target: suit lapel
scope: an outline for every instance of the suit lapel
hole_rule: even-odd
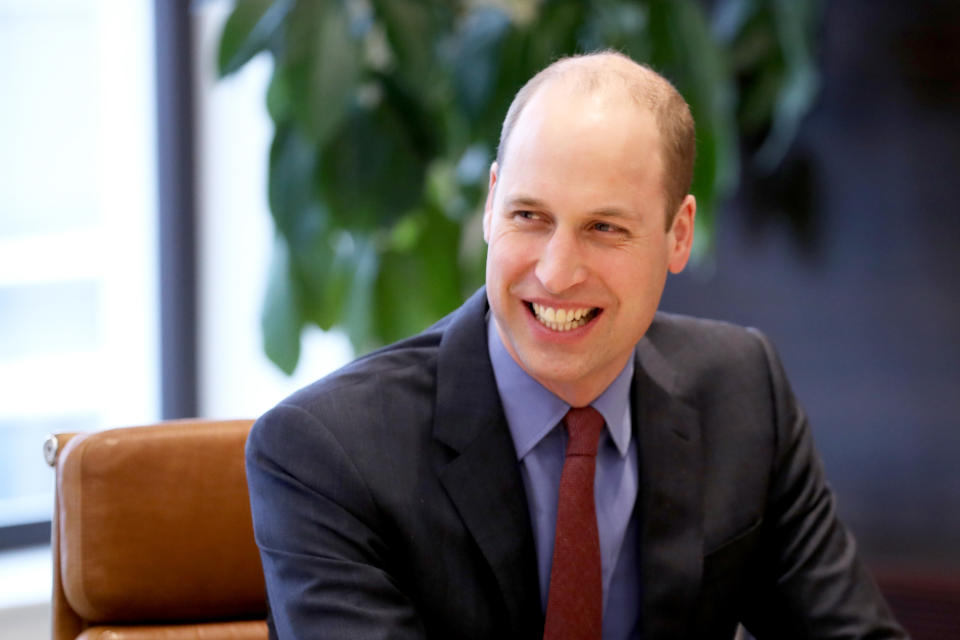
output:
[[[438,470],[441,482],[495,575],[516,636],[540,632],[542,624],[535,550],[524,488],[512,440],[507,427],[487,350],[485,313],[486,307],[485,289],[481,289],[460,309],[444,332],[438,356],[436,415],[434,425],[434,437],[455,452],[450,461]]]
[[[644,338],[638,345],[633,397],[633,409],[640,461],[640,523],[641,575],[643,594],[642,621],[645,637],[668,638],[683,638],[699,585],[702,571],[703,517],[702,509],[703,487],[699,418],[697,410],[676,397],[676,373],[648,339]]]
[[[523,483],[501,405],[487,351],[485,289],[480,289],[451,319],[444,332],[438,356],[437,397],[434,437],[452,451],[452,458],[438,470],[440,480],[495,575],[515,636],[540,635],[543,623],[536,566],[536,555]],[[683,638],[701,579],[703,532],[703,485],[699,416],[697,410],[678,397],[676,372],[646,337],[637,347],[637,364],[632,393],[634,428],[639,450],[641,481],[639,499],[641,566],[643,595],[642,616],[645,637]]]

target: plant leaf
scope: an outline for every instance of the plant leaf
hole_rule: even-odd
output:
[[[775,105],[771,130],[755,157],[758,167],[764,171],[770,171],[780,163],[796,135],[802,118],[808,113],[819,90],[819,79],[812,57],[810,42],[814,38],[811,34],[819,11],[819,4],[815,1],[805,3],[789,2],[782,0],[772,0],[772,9],[776,28],[783,51],[785,74]]]
[[[425,154],[411,135],[411,130],[392,102],[385,99],[373,108],[355,107],[323,152],[318,170],[320,190],[334,220],[345,229],[357,231],[391,226],[421,199],[426,169]]]
[[[304,241],[302,250],[298,252],[298,262],[303,279],[305,292],[303,305],[306,317],[324,330],[328,330],[342,321],[354,276],[363,257],[351,232],[339,230],[332,233],[326,232],[304,233],[311,238]]]
[[[292,270],[288,248],[282,235],[276,234],[261,318],[261,324],[264,350],[268,358],[287,374],[292,374],[296,367],[300,353],[300,333],[304,324],[301,312],[297,287],[298,280]]]
[[[374,242],[367,236],[355,236],[355,267],[351,281],[343,316],[343,325],[357,353],[363,353],[383,344],[376,336],[374,328],[378,311],[375,305],[375,283],[380,265]]]
[[[287,68],[282,66],[276,69],[271,77],[266,94],[266,105],[268,113],[275,126],[283,122],[295,119],[290,77],[285,72]]]
[[[501,49],[511,30],[510,18],[505,12],[497,8],[487,6],[471,11],[462,22],[457,37],[458,44],[453,65],[453,76],[455,97],[468,119],[477,119],[487,109],[496,92],[501,64]]]
[[[288,20],[287,47],[279,62],[290,89],[293,111],[304,132],[319,146],[323,145],[341,124],[354,98],[362,73],[362,59],[359,37],[355,32],[344,4],[341,0],[300,0],[294,7]]]
[[[524,27],[528,41],[525,59],[510,61],[514,67],[521,66],[517,81],[521,85],[535,73],[560,57],[579,52],[583,26],[587,19],[588,4],[578,0],[554,0],[540,5],[537,20]],[[511,101],[515,91],[511,91],[509,97]]]
[[[404,227],[404,232],[413,234],[412,245],[392,247],[381,255],[381,264],[376,283],[376,334],[382,342],[392,342],[421,331],[441,316],[453,310],[462,300],[461,283],[457,266],[460,229],[458,224],[445,217],[442,212],[430,209],[410,217],[416,219]],[[411,295],[410,283],[418,283],[416,295]]]
[[[236,71],[244,65],[254,56],[262,51],[266,50],[282,25],[292,3],[287,0],[240,0],[227,18],[220,38],[218,54],[218,71],[221,78]]]
[[[291,240],[295,238],[299,220],[304,216],[310,216],[309,210],[317,205],[314,179],[317,149],[301,132],[298,126],[292,122],[282,122],[275,125],[274,137],[271,145],[269,162],[268,197],[271,213],[280,232],[287,238]]]
[[[397,77],[427,103],[434,102],[445,83],[438,59],[438,50],[441,35],[449,32],[452,26],[452,8],[449,3],[432,0],[371,0],[378,18],[383,25],[394,58],[391,62],[389,72]]]
[[[758,4],[757,0],[720,0],[713,3],[711,23],[711,30],[719,42],[726,46],[732,45],[752,15],[756,13]]]
[[[712,238],[711,232],[716,203],[729,194],[738,180],[739,170],[739,154],[735,136],[736,122],[734,105],[735,85],[722,51],[713,40],[705,17],[699,5],[689,0],[653,0],[650,4],[650,25],[649,34],[654,67],[673,79],[678,89],[688,101],[697,126],[698,151],[695,166],[692,190],[698,201],[697,232],[702,238]],[[706,246],[701,241],[696,248]]]

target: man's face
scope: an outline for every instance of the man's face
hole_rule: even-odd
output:
[[[625,98],[600,94],[578,94],[562,86],[550,85],[541,87],[524,109],[509,138],[501,168],[493,164],[484,218],[484,235],[489,245],[486,271],[487,293],[499,335],[510,354],[528,374],[573,406],[582,406],[593,400],[619,374],[652,321],[664,287],[667,271],[682,271],[689,254],[695,205],[691,196],[684,200],[669,231],[665,229],[666,217],[659,135],[652,115]]]

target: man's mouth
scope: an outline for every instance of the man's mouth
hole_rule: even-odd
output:
[[[562,332],[569,331],[583,326],[595,317],[601,309],[595,307],[591,308],[559,309],[534,303],[527,303],[534,315],[541,324],[552,330]]]

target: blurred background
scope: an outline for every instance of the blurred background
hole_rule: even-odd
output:
[[[276,118],[264,103],[275,65],[266,53],[254,56],[221,80],[218,71],[220,36],[234,3],[131,0],[0,0],[0,637],[46,636],[52,475],[40,450],[46,433],[137,424],[181,416],[256,417],[287,394],[350,360],[357,342],[349,331],[297,324],[298,355],[288,377],[264,353],[262,310],[277,252],[268,194],[269,159]],[[717,205],[712,248],[695,268],[669,281],[662,308],[757,326],[774,340],[809,418],[843,517],[856,534],[868,565],[890,579],[894,606],[908,607],[920,582],[956,588],[960,567],[960,217],[960,5],[951,0],[848,0],[822,4],[814,33],[818,89],[777,169],[760,169],[745,152],[738,186]],[[735,2],[701,2],[707,15]],[[747,151],[757,146],[749,138],[736,143]]]

